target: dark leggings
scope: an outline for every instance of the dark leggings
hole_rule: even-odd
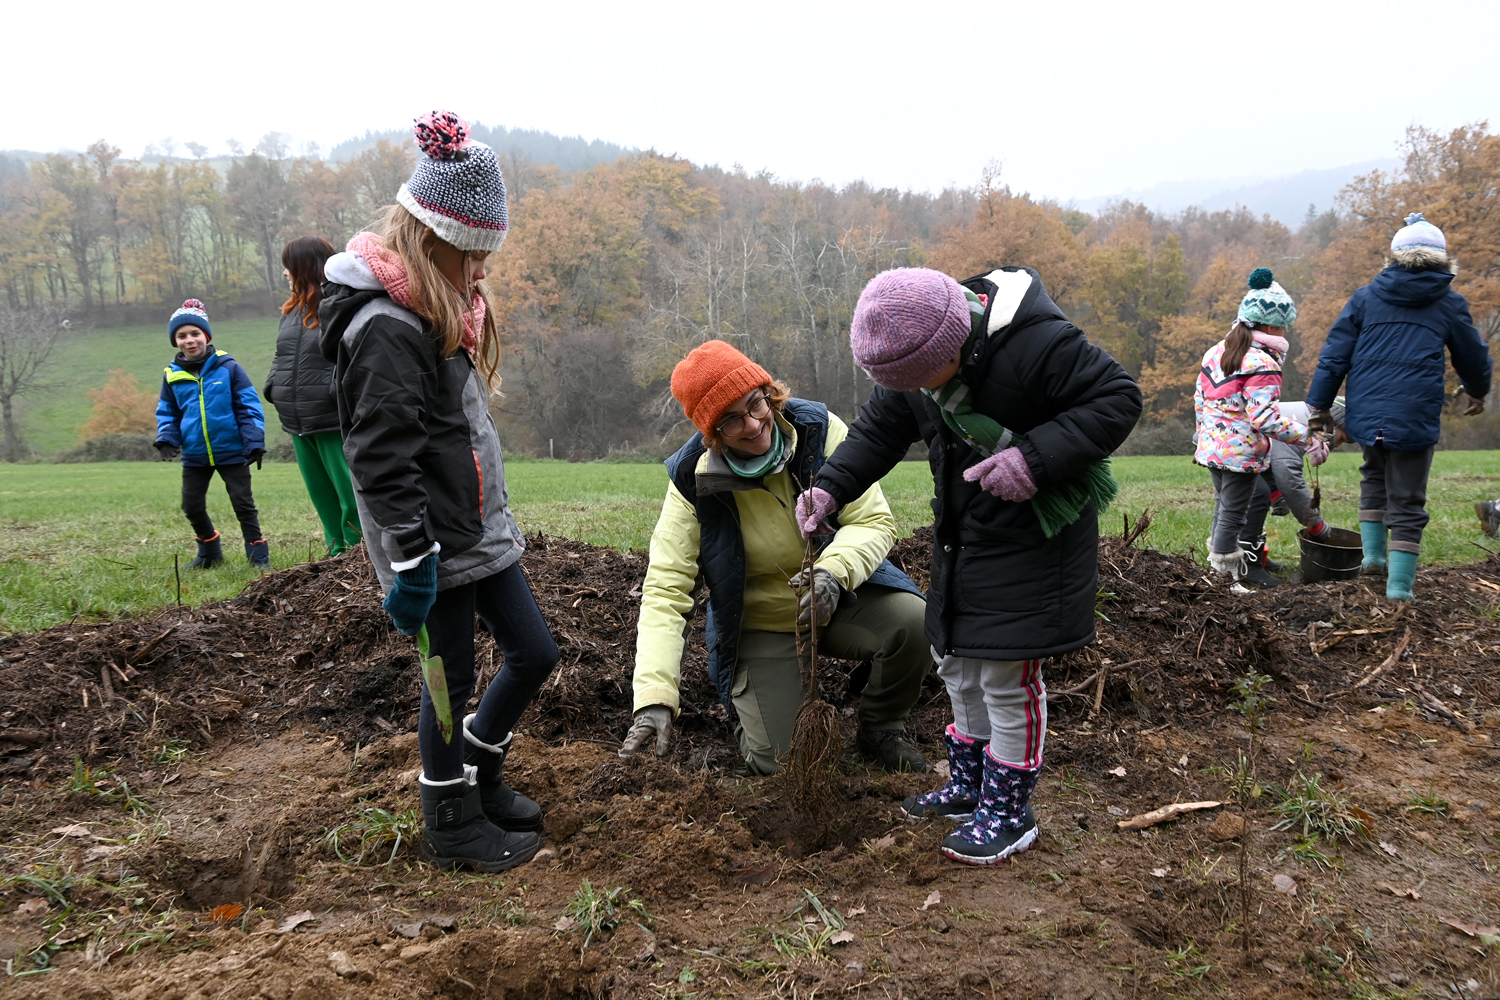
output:
[[[216,531],[207,510],[206,493],[216,470],[224,484],[241,529],[244,541],[248,543],[262,540],[257,509],[253,499],[251,475],[248,463],[218,466],[183,466],[182,508],[199,541],[211,539]]]
[[[442,656],[454,721],[453,741],[444,743],[427,687],[423,684],[418,731],[424,775],[436,782],[461,777],[465,748],[461,721],[475,685],[474,638],[476,612],[503,654],[503,665],[482,696],[472,729],[475,736],[488,744],[504,740],[557,663],[559,652],[519,564],[478,581],[440,591],[426,621],[431,655]]]

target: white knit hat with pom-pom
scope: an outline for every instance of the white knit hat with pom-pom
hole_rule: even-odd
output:
[[[506,189],[495,152],[486,145],[468,140],[470,126],[454,112],[434,111],[415,120],[414,130],[421,153],[411,178],[398,189],[397,201],[436,233],[438,237],[461,251],[498,251],[507,237],[508,223]]]

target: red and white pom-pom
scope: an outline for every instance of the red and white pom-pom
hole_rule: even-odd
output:
[[[459,158],[461,149],[467,142],[470,126],[463,118],[450,111],[435,110],[414,120],[414,131],[418,145],[430,159],[450,161]]]
[[[195,298],[191,298],[184,301],[182,308],[187,309],[205,310],[206,308],[203,302]]]

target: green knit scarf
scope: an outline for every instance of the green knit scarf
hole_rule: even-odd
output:
[[[1101,514],[1118,495],[1119,486],[1112,476],[1110,460],[1104,459],[1093,463],[1074,478],[1038,489],[1031,502],[1045,536],[1050,538],[1078,520],[1091,502]],[[947,426],[971,448],[987,458],[1024,440],[1024,435],[1009,430],[991,418],[974,410],[969,387],[956,377],[937,389],[922,389],[923,393],[936,403]],[[966,358],[986,335],[984,324],[984,305],[974,293],[965,289],[971,312],[971,334],[963,349]]]

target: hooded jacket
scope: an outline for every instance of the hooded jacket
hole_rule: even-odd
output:
[[[183,466],[225,466],[247,463],[251,452],[264,449],[264,419],[260,399],[247,373],[227,352],[211,350],[200,365],[186,364],[181,354],[165,369],[156,415],[158,440],[180,448]]]
[[[289,434],[303,436],[340,431],[339,420],[333,385],[334,365],[321,353],[319,329],[305,327],[305,310],[299,307],[283,315],[280,321],[275,355],[261,394],[275,407],[283,429]]]
[[[1226,342],[1220,341],[1204,354],[1195,390],[1195,462],[1206,467],[1254,474],[1269,469],[1272,438],[1292,444],[1301,444],[1311,439],[1306,426],[1286,418],[1278,406],[1282,382],[1282,367],[1279,349],[1286,349],[1285,341],[1258,333],[1235,371],[1226,373],[1221,365]]]
[[[1418,269],[1392,264],[1353,294],[1327,335],[1307,397],[1308,406],[1326,411],[1343,383],[1346,400],[1345,432],[1358,444],[1370,447],[1380,442],[1390,449],[1419,451],[1435,445],[1440,435],[1440,419],[1445,400],[1445,348],[1469,395],[1482,398],[1490,392],[1492,364],[1487,348],[1474,326],[1466,299],[1450,288],[1454,275],[1446,270]]]
[[[438,590],[444,590],[491,576],[518,561],[525,546],[510,510],[499,437],[488,409],[488,392],[467,352],[460,350],[445,359],[427,321],[395,303],[362,259],[347,252],[331,256],[324,270],[328,279],[319,311],[322,355],[333,363],[339,421],[368,549],[383,589],[389,592],[396,570],[410,567],[431,551],[439,553]]]
[[[919,392],[896,392],[877,387],[839,449],[827,461],[815,482],[843,505],[891,470],[915,440],[925,440],[935,485],[932,575],[927,597],[926,632],[937,653],[1003,660],[1018,660],[1057,655],[1087,644],[1094,637],[1098,529],[1096,512],[1089,511],[1049,540],[1044,534],[1030,503],[1006,501],[961,478],[963,471],[982,457],[948,430],[935,403]],[[1037,272],[1029,268],[1007,267],[961,283],[969,290],[989,297],[984,318],[986,337],[963,357],[958,377],[971,389],[974,409],[1026,437],[1018,446],[1037,486],[1074,477],[1124,442],[1142,411],[1142,396],[1134,380],[1108,353],[1089,343],[1049,297]]]

